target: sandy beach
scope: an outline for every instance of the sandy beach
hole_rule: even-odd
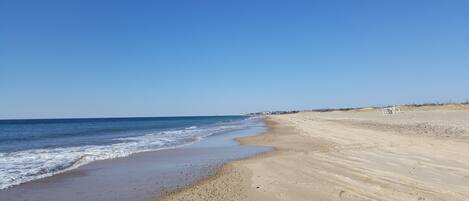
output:
[[[271,146],[275,149],[268,153],[249,158],[228,163],[219,170],[217,175],[193,186],[168,195],[161,200],[336,200],[469,200],[469,113],[467,108],[438,107],[413,109],[406,108],[403,112],[393,115],[385,115],[376,110],[319,113],[315,112],[268,116],[265,120],[269,128],[263,135],[239,139],[243,145]]]
[[[274,1],[265,0],[205,1],[194,0],[166,1],[0,0],[0,201],[380,201],[469,201],[469,0],[449,1],[407,0],[316,1],[312,0]]]

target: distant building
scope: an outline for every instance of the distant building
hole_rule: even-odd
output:
[[[401,111],[399,106],[393,106],[391,107],[387,107],[382,109],[383,113],[383,114],[387,115],[392,114],[396,114],[400,112]]]

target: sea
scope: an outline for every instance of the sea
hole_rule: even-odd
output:
[[[128,156],[135,153],[175,148],[191,144],[208,137],[247,128],[251,126],[259,124],[260,118],[246,116],[203,116],[199,117],[153,117],[131,118],[97,118],[75,119],[42,119],[20,120],[0,120],[0,189],[4,189],[30,181],[50,176],[76,168],[94,161]]]

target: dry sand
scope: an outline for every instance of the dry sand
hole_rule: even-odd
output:
[[[262,135],[240,139],[241,144],[271,146],[275,148],[272,152],[243,160],[231,162],[224,166],[216,176],[186,189],[168,195],[162,200],[343,200],[469,200],[469,110],[444,110],[428,111],[408,111],[394,115],[383,115],[379,112],[346,112],[306,113],[272,116],[265,118],[270,130]]]

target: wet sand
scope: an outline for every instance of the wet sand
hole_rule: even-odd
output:
[[[469,200],[469,110],[454,110],[440,109],[423,111],[407,111],[394,115],[384,115],[378,111],[359,112],[355,111],[349,112],[304,113],[270,116],[266,120],[270,130],[263,135],[239,139],[245,145],[274,146],[274,151],[251,158],[228,163],[218,171],[217,175],[186,189],[168,195],[161,200],[343,200]]]
[[[216,169],[229,160],[234,160],[250,156],[271,149],[262,147],[241,147],[233,139],[239,137],[248,136],[263,132],[265,128],[260,125],[249,129],[231,132],[209,137],[197,143],[183,147],[135,154],[128,157],[93,162],[73,170],[46,178],[26,183],[0,191],[0,201],[7,201],[111,201],[138,201],[151,200],[199,181],[216,173]]]

